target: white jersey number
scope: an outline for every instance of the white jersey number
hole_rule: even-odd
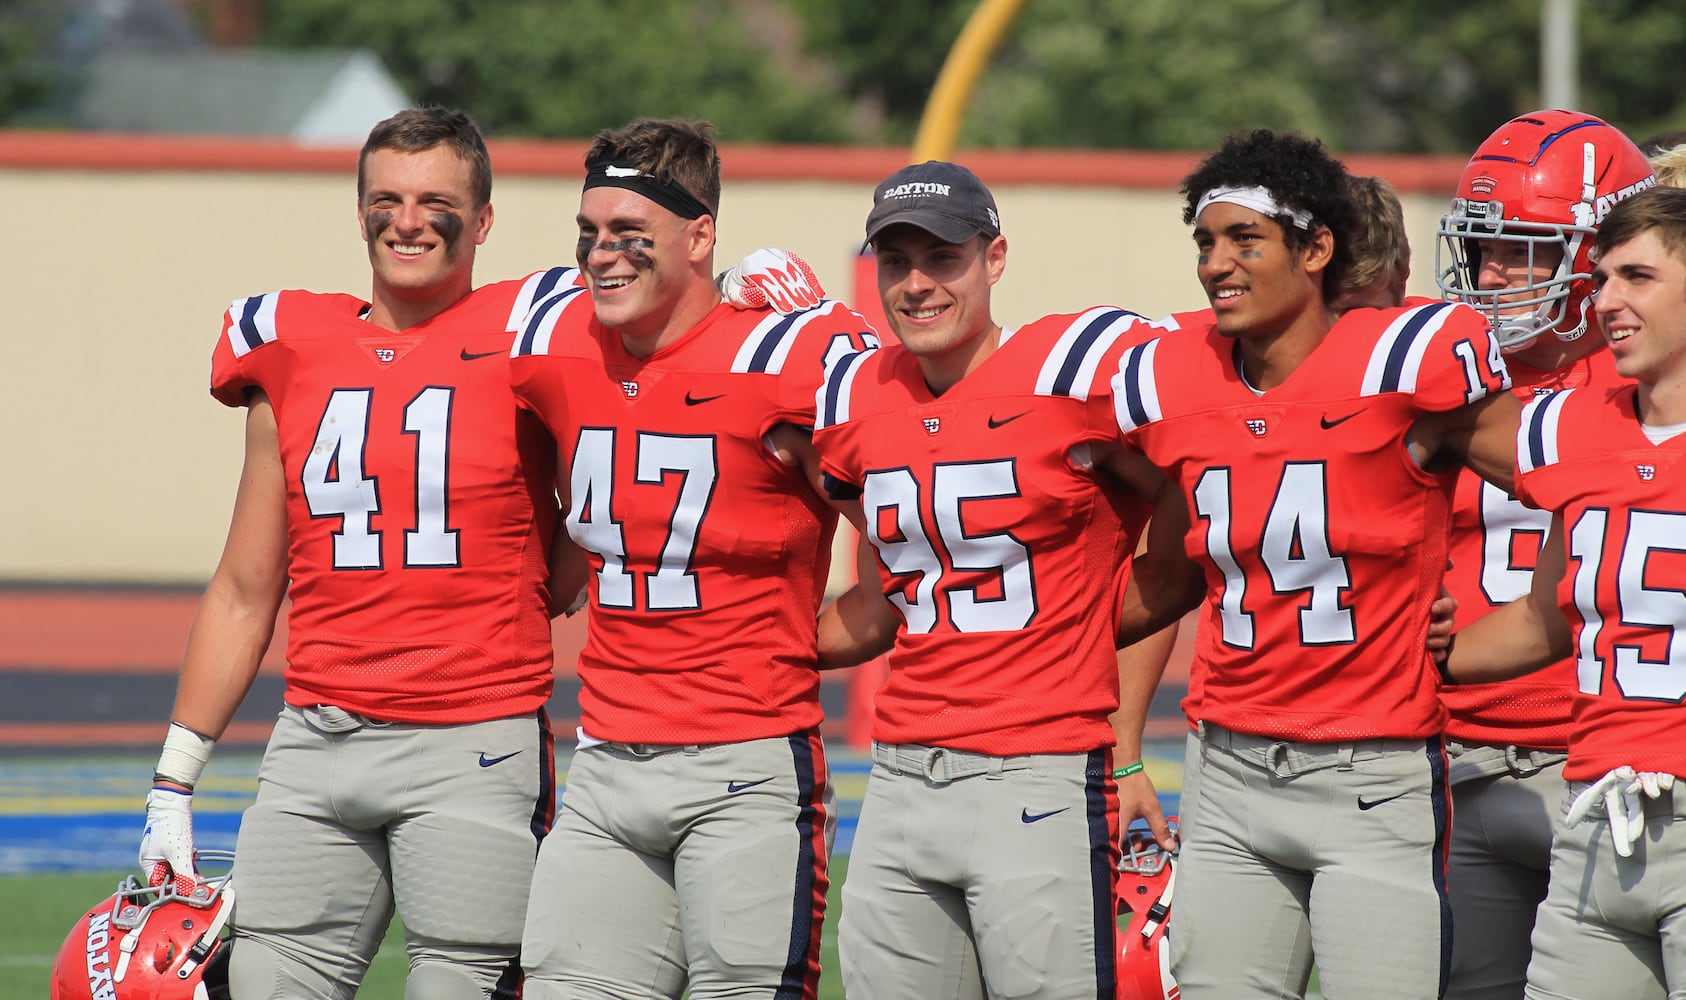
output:
[[[1008,532],[969,533],[963,522],[966,503],[1020,496],[1013,461],[999,461],[935,465],[928,510],[938,538],[934,540],[924,527],[921,487],[908,468],[871,472],[864,479],[862,500],[869,539],[891,576],[917,576],[911,597],[900,588],[888,597],[903,615],[909,634],[931,633],[939,623],[935,597],[939,589],[946,593],[951,626],[958,632],[1014,631],[1026,627],[1035,616],[1037,604],[1029,550]],[[948,556],[948,565],[958,573],[994,574],[1000,580],[1000,596],[979,597],[977,586],[941,585],[945,567],[935,542],[940,541]]]
[[[1528,552],[1536,558],[1550,525],[1551,515],[1526,506],[1500,489],[1484,481],[1478,481],[1483,548],[1480,572],[1480,586],[1487,601],[1494,606],[1508,603],[1528,593],[1532,577],[1532,567],[1518,567],[1515,562],[1519,544],[1526,538]]]
[[[1341,605],[1342,592],[1351,589],[1350,571],[1344,559],[1333,554],[1329,540],[1325,470],[1322,462],[1286,463],[1264,525],[1258,555],[1276,595],[1304,593],[1309,596],[1298,612],[1301,645],[1316,646],[1352,643],[1357,639],[1352,610]],[[1196,515],[1207,523],[1205,541],[1207,555],[1222,573],[1225,582],[1219,603],[1222,641],[1233,648],[1252,649],[1255,639],[1253,612],[1247,610],[1247,579],[1234,554],[1234,532],[1230,469],[1207,468],[1192,490]]]
[[[640,432],[635,437],[634,483],[661,485],[671,476],[679,477],[679,495],[670,516],[655,572],[646,575],[646,609],[654,611],[698,610],[702,607],[696,575],[692,568],[699,528],[711,502],[718,476],[714,436],[671,435]],[[583,428],[569,467],[570,505],[565,524],[577,545],[603,560],[597,574],[599,606],[622,609],[636,609],[634,574],[628,569],[623,521],[614,516],[615,429],[609,428]]]
[[[1674,588],[1654,588],[1646,585],[1645,574],[1652,552],[1686,553],[1686,514],[1635,510],[1628,512],[1627,530],[1615,570],[1616,597],[1620,612],[1620,624],[1667,633],[1666,653],[1661,660],[1642,659],[1640,647],[1618,644],[1613,647],[1613,676],[1624,698],[1678,702],[1686,698],[1686,650],[1682,649],[1677,624],[1686,621],[1686,593]],[[1598,609],[1596,581],[1605,557],[1606,526],[1611,515],[1606,509],[1587,509],[1569,532],[1568,555],[1577,562],[1572,583],[1576,607],[1583,620],[1577,644],[1577,679],[1580,692],[1596,696],[1602,691],[1603,665],[1596,653],[1596,644],[1606,622]]]
[[[318,425],[315,443],[301,470],[301,486],[312,518],[340,517],[341,527],[333,533],[333,569],[341,570],[383,569],[381,532],[371,528],[371,516],[381,511],[378,477],[366,473],[366,446],[372,398],[371,389],[342,389],[332,392]],[[409,568],[459,567],[459,531],[448,528],[448,446],[453,389],[433,386],[422,390],[404,409],[404,433],[416,436],[415,528],[404,532],[404,567]]]

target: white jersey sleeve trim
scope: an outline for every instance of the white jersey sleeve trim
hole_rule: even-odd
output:
[[[227,336],[235,358],[241,358],[255,349],[277,339],[277,330],[275,316],[280,292],[271,292],[263,295],[238,299],[232,302],[227,314],[229,321]]]
[[[779,374],[801,331],[812,322],[845,307],[835,300],[826,299],[810,309],[783,315],[774,313],[759,322],[749,331],[735,356],[730,370],[735,373]]]
[[[1143,317],[1126,310],[1101,306],[1083,313],[1064,330],[1050,351],[1037,377],[1035,392],[1039,395],[1061,395],[1086,399],[1090,394],[1096,373],[1105,354],[1130,327]]]
[[[578,298],[585,290],[583,286],[569,285],[536,305],[525,319],[521,330],[512,345],[511,357],[548,354],[557,323],[566,310],[568,303]],[[589,302],[589,295],[584,301]]]
[[[816,394],[815,430],[837,425],[847,421],[850,417],[850,402],[853,382],[863,364],[877,349],[870,348],[837,357],[827,364],[821,384]]]
[[[1414,395],[1423,358],[1434,337],[1452,314],[1453,303],[1439,302],[1412,308],[1402,313],[1391,322],[1373,349],[1364,375],[1361,392],[1364,396],[1400,392]]]
[[[533,273],[525,280],[512,305],[506,328],[509,332],[520,334],[525,328],[525,322],[535,305],[545,301],[560,288],[573,286],[577,283],[580,273],[576,267],[559,266]]]
[[[1522,411],[1518,433],[1517,448],[1519,472],[1527,473],[1559,461],[1559,429],[1562,409],[1568,398],[1576,390],[1568,389],[1554,392],[1529,402]]]
[[[1126,351],[1120,360],[1119,371],[1111,380],[1116,418],[1121,430],[1127,432],[1163,418],[1157,387],[1155,370],[1156,352],[1161,340],[1157,338]]]

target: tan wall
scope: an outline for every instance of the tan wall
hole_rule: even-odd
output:
[[[0,549],[0,579],[190,582],[207,578],[220,551],[240,465],[242,416],[215,403],[206,392],[211,346],[232,298],[290,286],[368,294],[367,268],[355,222],[351,170],[122,169],[33,163],[10,152],[0,135],[0,183],[12,222],[3,265],[6,352],[0,366],[0,522],[9,529]],[[1170,184],[1156,177],[1156,188],[993,181],[1010,245],[1009,269],[995,297],[996,319],[1009,325],[1106,301],[1155,315],[1205,304],[1193,277],[1193,252]],[[856,169],[857,178],[728,180],[721,213],[720,267],[759,245],[791,246],[808,258],[834,296],[848,297],[852,262],[877,170]],[[579,181],[534,171],[497,179],[495,227],[476,271],[482,281],[510,277],[569,258]],[[1405,208],[1415,250],[1413,292],[1432,295],[1433,229],[1447,191],[1408,192]]]

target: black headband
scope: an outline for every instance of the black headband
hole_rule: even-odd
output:
[[[678,216],[689,220],[714,214],[708,207],[678,184],[661,180],[629,164],[605,161],[597,163],[588,169],[583,190],[606,186],[626,189],[642,195]]]

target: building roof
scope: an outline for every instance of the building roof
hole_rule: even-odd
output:
[[[237,50],[109,51],[93,56],[86,65],[84,87],[73,104],[72,123],[80,128],[120,132],[284,137],[306,144],[360,144],[374,124],[410,104],[375,54],[365,50],[324,50],[304,52],[241,49]]]

